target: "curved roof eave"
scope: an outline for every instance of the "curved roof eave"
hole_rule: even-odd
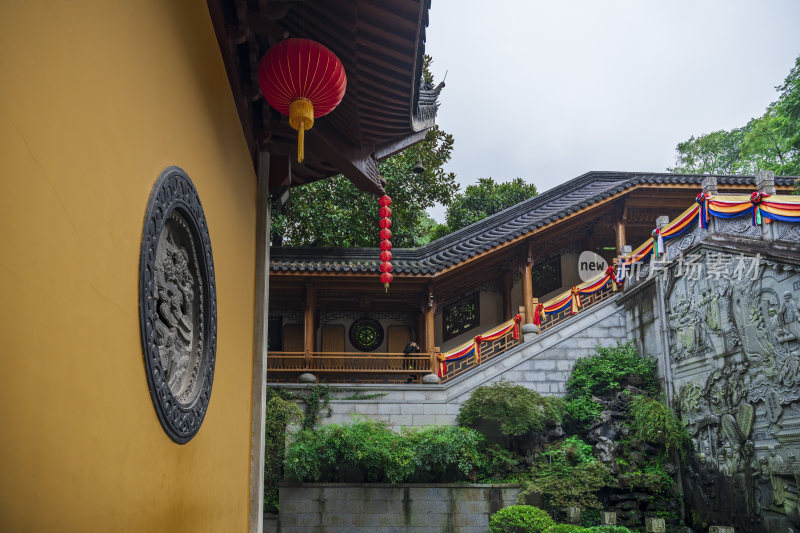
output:
[[[523,238],[532,232],[583,211],[588,207],[625,193],[634,188],[663,185],[698,186],[706,175],[659,173],[595,172],[587,173],[543,193],[416,249],[393,248],[393,272],[409,275],[433,276],[460,264],[488,250]],[[351,272],[378,273],[378,248],[272,248],[271,253],[271,272]],[[733,175],[729,176],[716,176],[720,186],[745,186],[754,184],[754,176]],[[775,177],[776,185],[790,187],[797,177]]]

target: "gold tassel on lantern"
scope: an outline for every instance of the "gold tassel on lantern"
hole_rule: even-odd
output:
[[[298,131],[298,162],[302,163],[304,159],[304,131],[312,128],[314,123],[314,111],[312,102],[305,98],[299,98],[292,101],[290,105],[289,116],[289,120],[290,126]]]

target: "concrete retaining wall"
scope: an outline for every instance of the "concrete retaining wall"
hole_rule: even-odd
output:
[[[541,334],[526,334],[521,345],[484,364],[478,369],[442,385],[358,385],[358,389],[368,394],[380,393],[384,396],[369,400],[331,400],[332,417],[323,419],[323,423],[347,423],[355,414],[386,421],[391,427],[438,425],[454,425],[461,403],[467,399],[474,388],[503,379],[529,387],[544,395],[563,395],[568,378],[575,360],[592,352],[597,345],[612,345],[630,338],[625,325],[625,313],[615,297],[580,313],[564,323]],[[280,385],[287,388],[300,387],[295,385]]]
[[[280,514],[277,525],[272,521],[269,526],[279,533],[386,533],[400,531],[411,533],[486,533],[489,516],[501,508],[514,504],[520,489],[518,485],[412,484],[319,484],[285,484],[280,489]]]

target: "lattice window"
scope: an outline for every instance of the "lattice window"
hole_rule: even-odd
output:
[[[349,333],[351,344],[357,349],[364,352],[375,351],[382,344],[384,337],[384,332],[382,327],[378,321],[370,318],[363,318],[355,321],[351,326]]]
[[[561,268],[561,256],[557,256],[532,266],[532,291],[533,297],[538,298],[553,291],[560,289],[562,285]]]
[[[443,313],[443,336],[444,340],[448,340],[457,336],[479,325],[480,321],[480,292],[445,307]]]

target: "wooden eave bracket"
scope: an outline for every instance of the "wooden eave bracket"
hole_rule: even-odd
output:
[[[385,181],[380,174],[375,156],[371,149],[357,151],[347,147],[336,137],[325,135],[323,128],[316,127],[308,131],[306,137],[307,151],[312,152],[320,159],[327,161],[340,171],[361,190],[377,195],[385,194],[384,187]]]

